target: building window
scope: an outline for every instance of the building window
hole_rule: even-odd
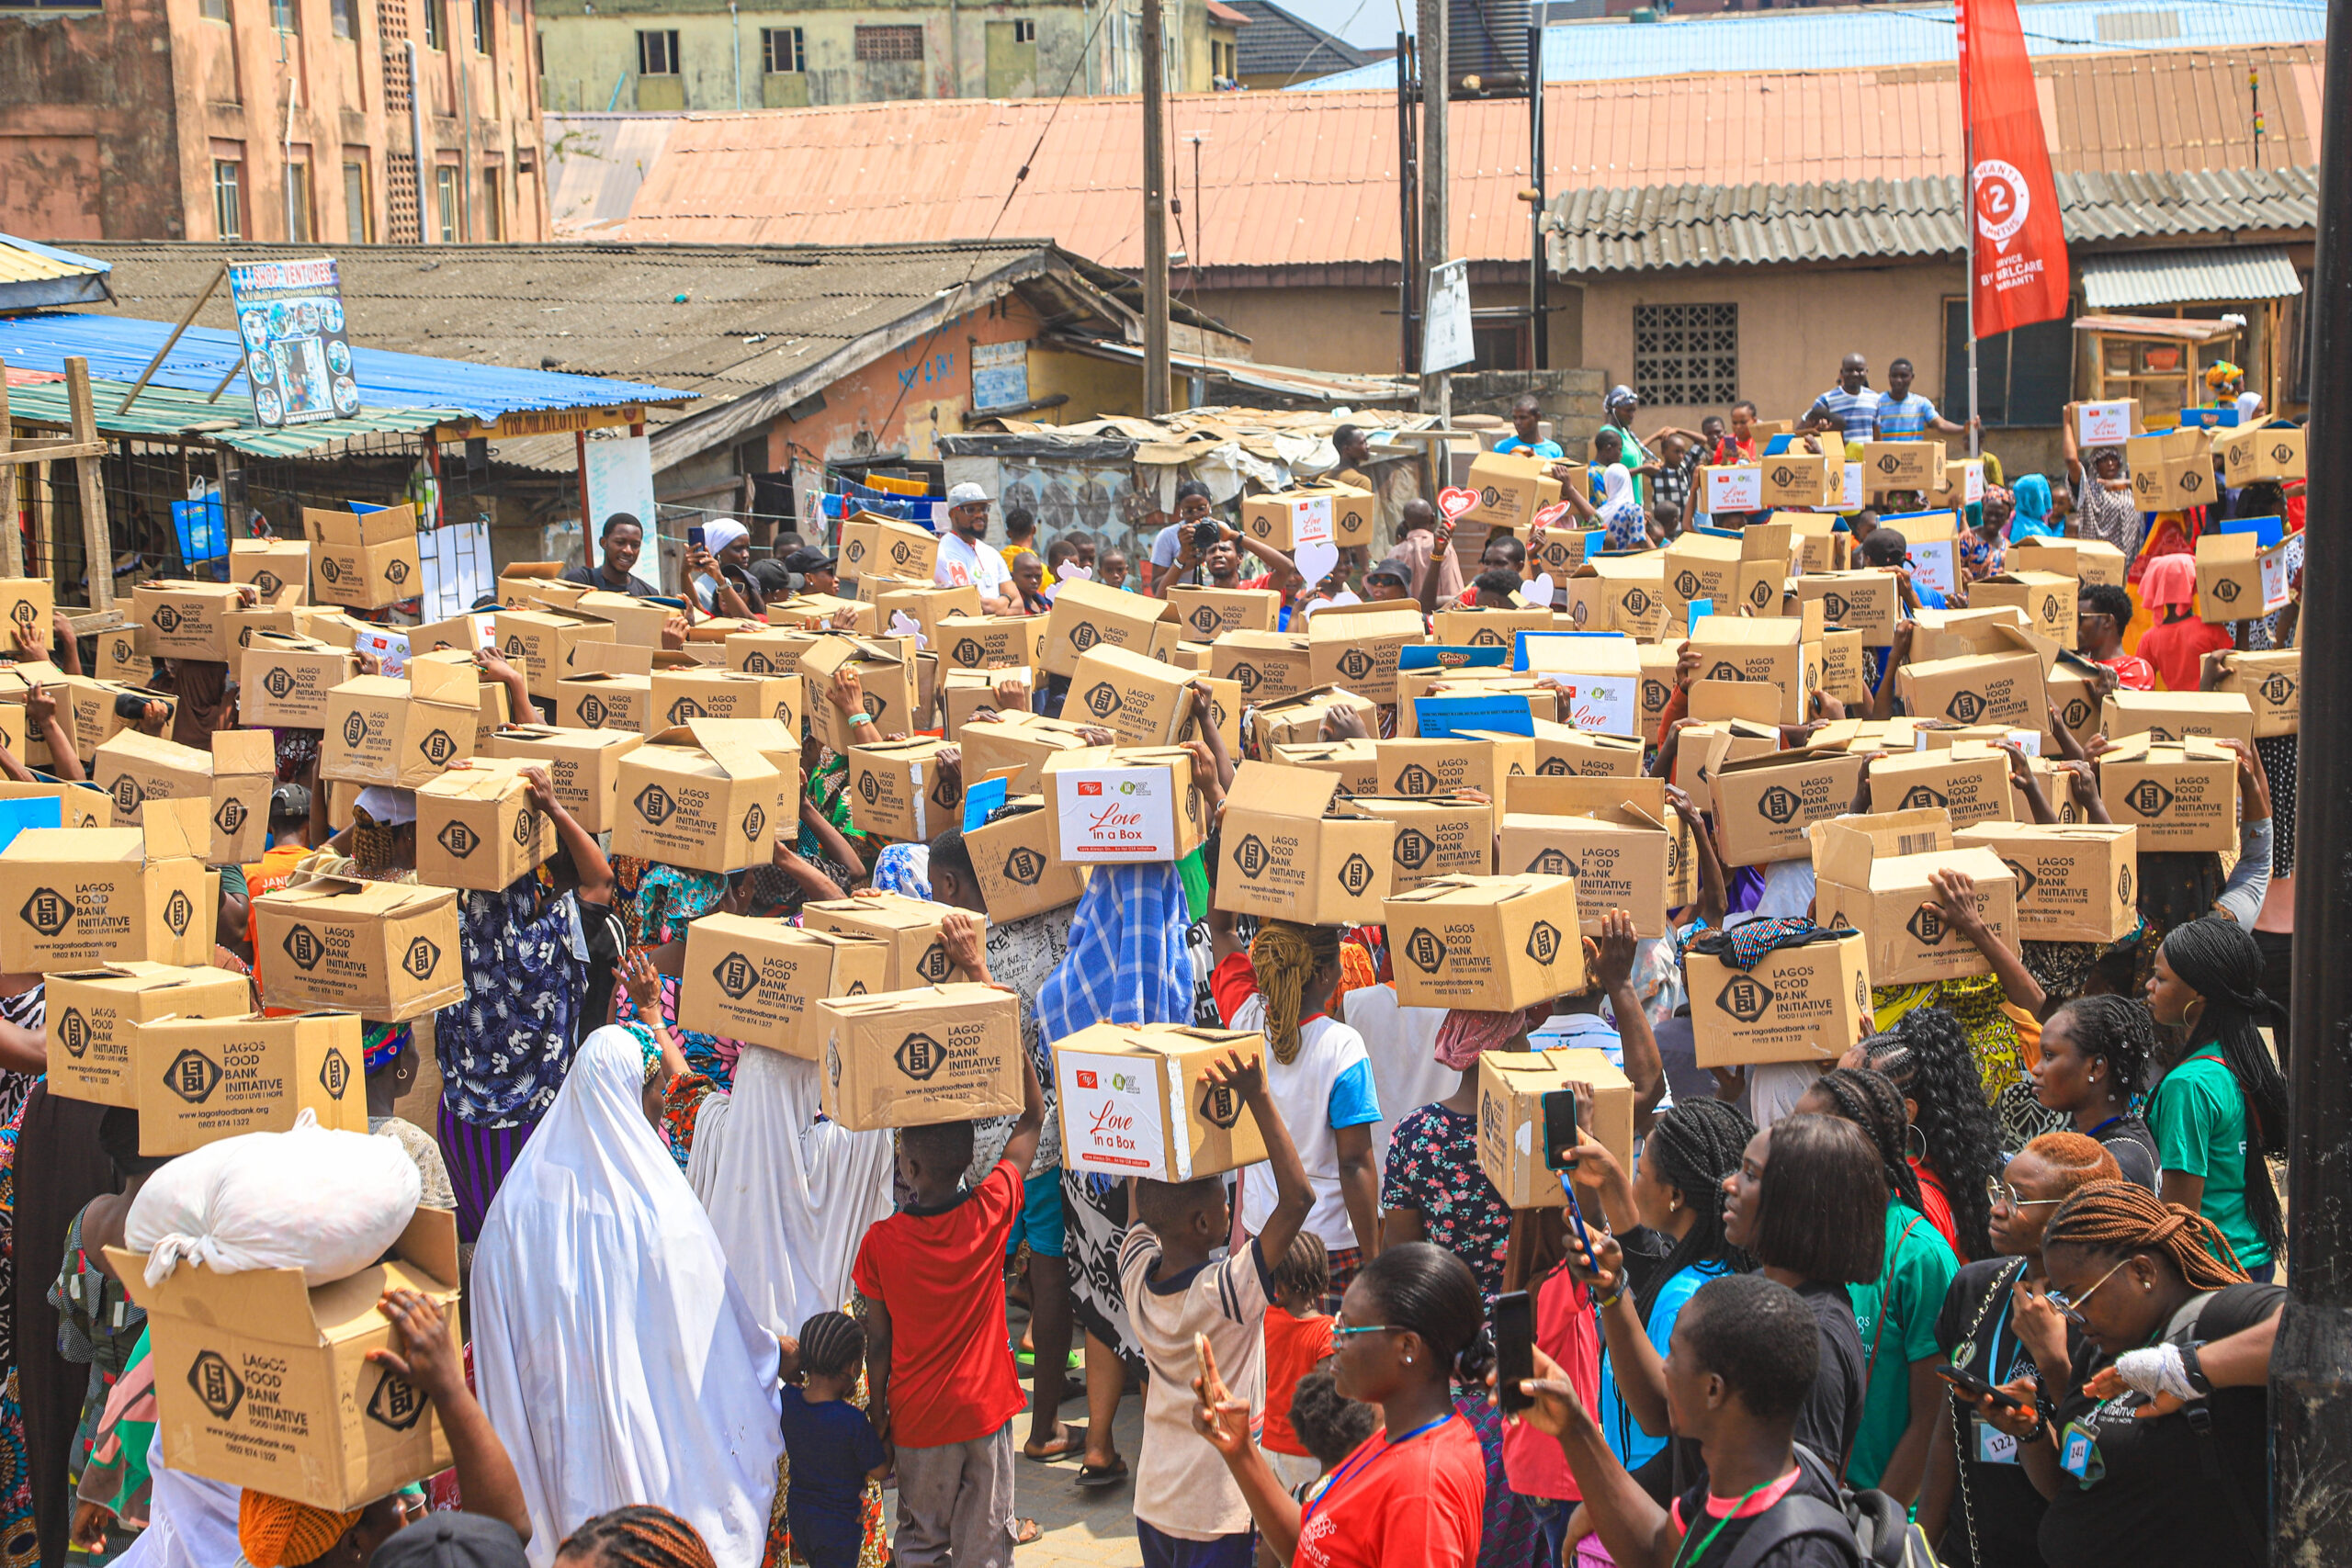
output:
[[[1017,18],[1013,22],[1013,41],[1018,44],[1034,44],[1036,40],[1036,24],[1034,19]]]
[[[330,0],[331,24],[334,36],[344,39],[356,38],[356,22],[354,13],[354,0]]]
[[[240,240],[243,237],[243,205],[241,191],[242,164],[240,161],[217,159],[213,162],[213,189],[216,227],[219,238],[224,240]]]
[[[1726,404],[1737,398],[1737,307],[1734,304],[1663,304],[1636,306],[1634,310],[1634,388],[1644,404],[1684,406]]]
[[[424,25],[424,43],[428,49],[438,51],[445,48],[444,30],[443,0],[421,0]]]
[[[459,172],[456,165],[438,165],[435,170],[436,213],[439,241],[446,245],[458,241]]]
[[[272,26],[279,31],[299,32],[299,8],[296,0],[271,0]]]
[[[366,243],[373,242],[372,208],[369,200],[367,165],[364,161],[345,162],[343,168],[344,196],[346,216],[346,241],[353,243]]]
[[[805,34],[800,27],[762,28],[763,71],[770,74],[805,72]]]
[[[673,30],[641,30],[637,33],[638,48],[638,71],[640,75],[672,75],[679,73],[679,31]]]
[[[200,14],[203,19],[227,23],[230,19],[229,0],[200,0]]]
[[[1985,427],[2045,427],[2058,425],[2072,390],[2074,345],[2071,309],[2067,318],[2035,323],[1978,340],[1978,412]],[[1969,415],[1967,379],[1967,301],[1958,298],[1945,299],[1945,381],[1942,412],[1947,419],[1964,421]]]
[[[923,31],[921,26],[898,25],[857,26],[854,30],[854,57],[860,62],[918,62],[923,59]]]
[[[491,31],[490,0],[471,0],[472,45],[477,53],[489,53]]]
[[[289,163],[285,169],[287,238],[288,243],[304,244],[312,243],[315,237],[312,212],[311,172],[308,164]]]
[[[480,238],[490,243],[503,242],[505,238],[503,218],[501,171],[495,164],[483,167],[481,177],[481,198],[483,218]]]

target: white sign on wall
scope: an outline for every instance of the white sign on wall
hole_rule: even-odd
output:
[[[1475,357],[1466,260],[1456,260],[1430,267],[1425,314],[1422,372],[1431,374],[1470,364]]]

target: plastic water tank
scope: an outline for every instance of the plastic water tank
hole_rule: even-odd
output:
[[[1455,85],[1470,75],[1490,80],[1506,76],[1524,81],[1529,68],[1528,38],[1533,17],[1531,0],[1449,0],[1448,74]]]

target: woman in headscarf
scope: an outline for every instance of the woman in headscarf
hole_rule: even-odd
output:
[[[644,1108],[645,1055],[628,1030],[606,1026],[588,1035],[549,1111],[516,1160],[485,1219],[473,1266],[471,1323],[479,1393],[520,1474],[533,1529],[531,1562],[548,1568],[563,1536],[587,1519],[622,1504],[661,1501],[696,1527],[720,1568],[759,1568],[780,1452],[779,1345],[739,1288],[707,1213],[649,1123]]]
[[[2061,537],[2062,528],[2052,520],[2053,495],[2048,479],[2038,472],[2020,475],[2011,489],[2012,511],[2008,531],[2010,542],[2035,537]]]
[[[1498,1012],[1455,1010],[1447,1012],[1435,1037],[1435,1056],[1439,1065],[1462,1076],[1453,1093],[1400,1117],[1391,1134],[1381,1182],[1385,1244],[1427,1240],[1463,1258],[1478,1280],[1481,1295],[1489,1306],[1502,1291],[1511,1231],[1511,1211],[1485,1173],[1477,1156],[1478,1058],[1487,1050],[1525,1051],[1528,1032],[1542,1023],[1551,1010],[1544,1008]]]
[[[1439,543],[1437,515],[1430,502],[1417,498],[1406,502],[1400,512],[1397,541],[1385,559],[1405,566],[1408,575],[1408,596],[1420,603],[1450,604],[1459,597],[1464,585],[1459,559],[1449,542]],[[1423,591],[1428,576],[1433,570],[1438,576],[1433,591],[1426,595]]]
[[[2076,495],[2077,536],[2107,542],[2122,552],[2127,561],[2136,554],[2141,541],[2141,513],[2133,495],[2121,448],[2109,444],[2080,452],[2072,418],[2061,423],[2068,482]]]
[[[1602,494],[1596,507],[1599,520],[1605,532],[1604,547],[1611,551],[1637,549],[1651,542],[1649,522],[1632,468],[1634,456],[1621,447],[1616,431],[1605,427],[1595,438],[1596,462],[1602,466]]]
[[[721,518],[706,525],[703,546],[687,545],[684,568],[692,582],[696,603],[707,614],[755,619],[763,614],[764,598],[750,570],[749,530],[737,520]]]

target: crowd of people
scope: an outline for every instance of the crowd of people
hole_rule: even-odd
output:
[[[1621,909],[1588,923],[1585,990],[1505,1013],[1405,1005],[1382,926],[1309,926],[1219,908],[1219,835],[1176,863],[1096,865],[1074,905],[997,921],[961,829],[891,842],[857,826],[846,759],[809,728],[799,810],[760,864],[717,874],[616,854],[572,818],[543,770],[526,774],[559,850],[505,890],[458,894],[465,998],[424,1021],[363,1023],[370,1130],[399,1141],[466,1247],[461,1356],[433,1302],[390,1295],[387,1361],[429,1395],[455,1472],[347,1515],[223,1484],[170,1462],[145,1321],[107,1257],[142,1184],[167,1162],[139,1153],[137,1114],[50,1094],[42,975],[0,975],[0,1568],[88,1558],[150,1568],[459,1563],[660,1568],[1007,1564],[1037,1529],[1021,1509],[1043,1487],[1126,1493],[1148,1566],[1804,1568],[1856,1562],[1873,1532],[1976,1567],[2258,1563],[2267,1551],[2267,1365],[2284,1290],[2285,987],[2292,929],[2294,738],[2235,746],[2243,829],[2235,854],[2141,852],[2132,933],[2114,943],[2010,941],[1979,919],[1965,876],[1939,876],[1932,907],[1980,953],[1966,977],[1875,987],[1860,1038],[1818,1042],[1818,1062],[1699,1067],[1682,967],[1689,952],[1758,953],[1812,928],[1813,865],[1725,866],[1702,810],[1666,787],[1698,851],[1694,897],[1651,939]],[[880,893],[939,906],[942,943],[961,973],[1020,999],[1022,1109],[990,1120],[854,1132],[823,1115],[820,1064],[680,1026],[686,931],[711,913],[797,922],[809,903]],[[2117,687],[2211,687],[2225,649],[2292,646],[2294,612],[2221,628],[2185,617],[2202,515],[2140,516],[2115,451],[2075,452],[2063,480],[1987,481],[1969,573],[1997,572],[2007,539],[2045,530],[2115,542],[2132,561],[2128,585],[2082,589],[2078,648]],[[1213,1024],[1247,1037],[1209,1070],[1263,1134],[1264,1162],[1176,1183],[1066,1168],[1055,1096],[1057,1043],[1103,1022]],[[1783,444],[1961,434],[1894,364],[1883,395],[1857,355],[1787,434],[1764,436],[1752,406],[1636,440],[1631,393],[1612,394],[1568,522],[1630,549],[1740,520],[1690,515],[1695,470]],[[1310,585],[1291,554],[1244,536],[1206,486],[1188,482],[1137,560],[1144,595],[1188,583],[1274,587],[1287,625],[1340,599],[1523,609],[1531,539],[1495,532],[1465,576],[1448,516],[1408,502],[1385,559],[1347,558]],[[277,729],[268,853],[223,874],[215,964],[267,981],[252,901],[316,878],[417,879],[416,796],[371,785],[334,822],[317,731]],[[1624,1160],[1587,1128],[1562,1166],[1568,1207],[1513,1210],[1480,1160],[1482,1056],[1597,1045],[1634,1085],[1638,1153]],[[986,615],[1044,615],[1069,581],[1128,587],[1122,552],[1007,514],[1001,547],[980,486],[949,492],[936,581],[977,589]],[[831,552],[795,537],[756,563],[741,523],[713,521],[689,547],[673,647],[701,614],[754,622],[806,595],[849,592]],[[228,667],[162,659],[136,725],[204,750],[239,717]],[[1863,563],[1901,572],[1905,611],[1869,711],[1892,716],[1913,612],[1938,603],[1909,573],[1895,498],[1839,518]],[[1246,718],[1238,753],[1193,685],[1192,778],[1214,818],[1240,768],[1270,765]],[[12,778],[80,780],[73,719],[35,676],[23,716],[51,772],[0,750]],[[571,583],[649,598],[639,520],[615,515]],[[1644,770],[1669,777],[1698,660],[1685,656]],[[21,669],[83,667],[63,621],[16,635]],[[859,677],[842,671],[807,694],[876,739]],[[552,717],[503,657],[476,656],[521,718]],[[1566,463],[1526,400],[1501,446]],[[1002,686],[1000,705],[1058,715],[1068,679]],[[2095,820],[2102,739],[2067,751]],[[2300,528],[2300,496],[2231,493],[2221,509],[2269,505]],[[1848,714],[1818,693],[1788,744]],[[1338,461],[1371,461],[1365,432],[1341,428]],[[2048,812],[2035,770],[2011,747],[2020,792]],[[1122,1401],[1141,1398],[1140,1439],[1122,1452]],[[1374,734],[1340,707],[1327,739]],[[429,1058],[438,1099],[407,1120]],[[1528,1305],[1524,1344],[1497,1311]]]

